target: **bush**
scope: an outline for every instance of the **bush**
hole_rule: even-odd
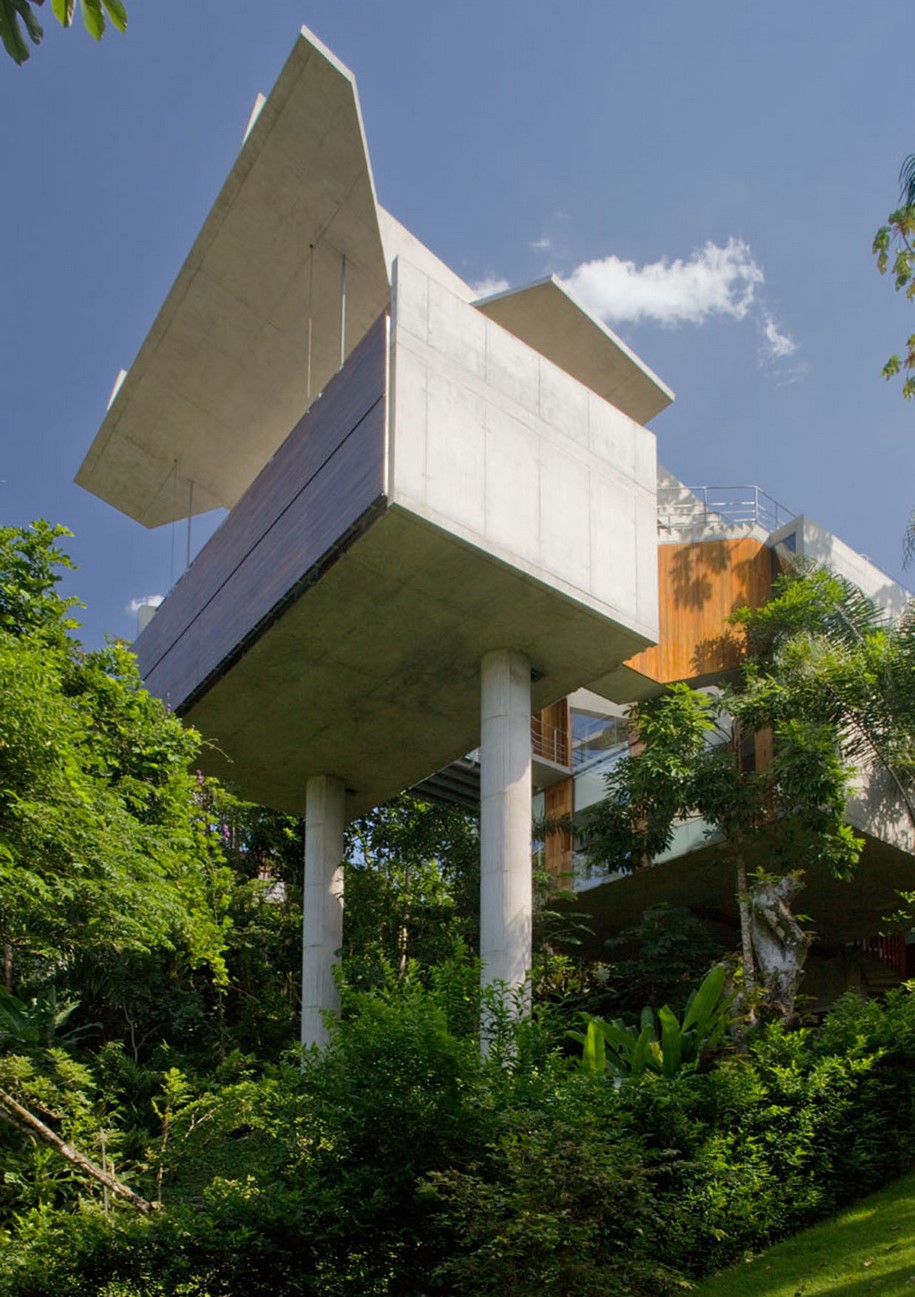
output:
[[[512,1294],[516,1297],[665,1294],[868,1191],[909,1162],[915,1123],[915,996],[901,990],[881,1005],[844,999],[821,1027],[794,1032],[771,1026],[756,1036],[747,1055],[671,1079],[647,1074],[619,1084],[585,1074],[559,1049],[553,1013],[517,1025],[501,1022],[500,1048],[481,1062],[474,1037],[454,1032],[448,1018],[479,1020],[479,1001],[457,969],[454,981],[438,993],[403,980],[374,993],[345,992],[345,1015],[326,1050],[257,1073],[246,1059],[227,1060],[221,1075],[174,1107],[162,1212],[145,1219],[115,1205],[110,1223],[84,1193],[78,1210],[64,1210],[66,1196],[18,1198],[21,1215],[0,1247],[0,1297],[165,1297],[261,1297],[416,1297]],[[124,1081],[126,1061],[112,1055],[107,1070]]]
[[[739,1258],[867,1193],[911,1165],[915,1114],[915,997],[905,990],[890,995],[885,1006],[846,996],[820,1028],[791,1032],[776,1024],[765,1029],[752,1041],[749,1056],[728,1058],[711,1072],[685,1078],[673,1086],[651,1077],[620,1092],[631,1120],[640,1132],[645,1166],[654,1170],[658,1209],[666,1221],[657,1256],[691,1276],[699,1276]]]
[[[445,1245],[435,1276],[446,1292],[522,1297],[573,1293],[580,1297],[633,1294],[659,1295],[677,1290],[679,1276],[654,1260],[654,1244],[664,1225],[653,1200],[651,1183],[634,1132],[620,1127],[615,1094],[606,1087],[602,1103],[595,1104],[594,1085],[570,1075],[567,1069],[543,1085],[545,1102],[538,1105],[531,1086],[521,1085],[520,1102],[503,1110],[500,1131],[481,1160],[466,1168],[431,1173],[427,1180],[427,1191],[437,1205],[437,1217]]]

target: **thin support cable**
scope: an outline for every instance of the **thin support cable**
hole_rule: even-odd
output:
[[[308,403],[310,405],[312,389],[312,354],[313,332],[313,294],[315,245],[311,243],[310,250],[309,282],[308,293],[308,318],[307,341],[307,386],[306,394]]]
[[[173,462],[173,518],[170,536],[169,579],[168,586],[169,591],[173,587],[175,579],[176,543],[176,529],[178,516],[177,488],[178,476],[178,460],[176,457]]]
[[[345,360],[345,336],[346,314],[346,282],[347,266],[345,254],[341,254],[341,278],[340,282],[341,292],[340,323],[340,368],[342,368]]]
[[[188,509],[187,524],[186,547],[186,564],[185,571],[190,565],[191,561],[192,539],[192,524],[194,483],[192,479],[188,479]]]

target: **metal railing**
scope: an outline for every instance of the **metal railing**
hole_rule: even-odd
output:
[[[533,755],[565,767],[570,767],[569,738],[568,730],[547,724],[538,716],[533,716],[531,722],[531,738]]]
[[[696,527],[710,529],[757,525],[769,534],[796,516],[756,485],[732,486],[658,487],[658,523],[660,528],[675,531]]]
[[[902,933],[887,936],[875,936],[863,939],[858,943],[860,948],[867,957],[881,964],[902,980],[907,976],[907,951],[905,937]]]

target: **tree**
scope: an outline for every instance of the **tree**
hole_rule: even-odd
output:
[[[650,862],[671,844],[677,822],[698,816],[723,837],[723,849],[734,872],[739,911],[745,1000],[751,1022],[758,989],[764,1015],[791,1018],[810,940],[791,910],[806,866],[819,862],[838,876],[846,876],[857,862],[861,844],[844,820],[851,766],[844,760],[840,727],[807,708],[804,695],[774,669],[764,672],[752,663],[745,665],[739,685],[716,696],[678,684],[634,710],[634,721],[639,734],[639,750],[620,761],[607,778],[607,797],[591,811],[586,830],[588,858],[598,866],[633,871]],[[767,763],[755,762],[756,737],[772,733],[773,755]],[[765,861],[765,866],[748,877],[749,858]]]
[[[34,10],[43,4],[45,0],[0,0],[0,39],[9,56],[20,66],[29,59],[31,53],[26,36],[37,46],[43,38],[43,30]],[[80,8],[84,27],[95,40],[100,40],[109,21],[118,31],[125,32],[128,20],[127,12],[122,0],[80,0]],[[69,27],[72,23],[77,0],[52,0],[52,12],[63,27]]]
[[[905,159],[900,172],[900,204],[888,217],[888,223],[878,230],[873,243],[873,251],[877,257],[878,269],[882,275],[890,269],[890,256],[896,291],[904,290],[909,301],[915,299],[915,192],[915,153]],[[895,353],[889,357],[882,371],[885,378],[889,381],[905,369],[906,373],[902,389],[903,398],[910,399],[915,395],[915,333],[907,339],[904,359]],[[915,510],[909,518],[904,537],[904,560],[907,565],[915,554]]]
[[[475,948],[478,943],[479,911],[479,842],[477,818],[456,807],[427,802],[405,794],[355,821],[348,827],[345,871],[344,966],[348,979],[355,985],[372,985],[382,981],[390,969],[402,978],[411,960],[427,968],[453,958],[457,947]]]
[[[122,645],[110,644],[98,652],[84,652],[72,635],[71,600],[60,598],[55,589],[61,567],[71,566],[57,543],[67,532],[40,522],[27,529],[0,528],[0,924],[7,988],[13,990],[14,969],[34,986],[79,954],[99,955],[181,948],[192,964],[206,963],[217,977],[224,977],[225,909],[229,878],[221,862],[220,844],[198,796],[200,784],[191,770],[201,741],[142,687],[132,655]]]
[[[900,174],[900,205],[887,217],[888,223],[878,230],[873,243],[873,251],[877,258],[877,268],[882,275],[891,269],[897,291],[904,290],[909,301],[915,299],[915,198],[915,153],[904,161]],[[883,374],[888,381],[903,370],[907,372],[902,391],[904,398],[911,399],[915,394],[915,333],[907,339],[905,359],[896,354],[892,355],[884,365]]]
[[[89,965],[101,970],[109,1003],[138,957],[173,952],[189,970],[206,965],[210,980],[224,985],[227,908],[231,879],[222,862],[221,831],[205,781],[192,772],[201,741],[142,687],[133,657],[122,644],[112,643],[97,652],[85,652],[74,637],[73,600],[56,592],[61,570],[73,567],[59,543],[67,530],[38,521],[27,529],[0,527],[0,944],[3,950],[5,991],[0,992],[3,1063],[0,1121],[12,1131],[17,1163],[36,1175],[42,1160],[34,1141],[145,1213],[151,1205],[114,1174],[102,1147],[102,1165],[87,1155],[81,1135],[98,1136],[98,1121],[89,1121],[89,1073],[51,1042],[51,1035],[79,1006],[80,994],[58,1002],[55,987],[62,981],[71,994]],[[68,1129],[73,1094],[85,1120]],[[85,1026],[57,1039],[62,1046],[87,1033]],[[4,1052],[10,1045],[25,1050],[21,1056]]]
[[[882,782],[888,798],[894,801],[915,831],[915,604],[894,622],[852,583],[829,571],[796,565],[776,581],[772,600],[761,608],[740,610],[734,617],[744,628],[756,671],[765,677],[776,675],[808,715],[840,732],[845,756],[859,772]]]
[[[678,684],[634,712],[641,749],[619,763],[607,779],[607,797],[589,816],[586,847],[594,865],[635,871],[670,846],[677,821],[698,816],[719,835],[735,874],[745,983],[751,1013],[755,980],[761,983],[763,1012],[790,1018],[810,940],[792,912],[805,867],[817,863],[845,878],[858,860],[861,844],[844,819],[851,777],[863,765],[879,762],[903,791],[913,769],[915,633],[879,626],[879,614],[857,589],[829,573],[796,571],[776,582],[774,599],[760,610],[740,609],[732,619],[744,627],[750,654],[735,685],[714,696]],[[771,734],[772,760],[756,761],[757,739]],[[748,879],[748,858],[764,860],[764,868]]]

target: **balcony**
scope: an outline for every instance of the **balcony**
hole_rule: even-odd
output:
[[[696,529],[704,531],[727,531],[737,528],[758,527],[768,535],[796,516],[755,484],[734,486],[658,486],[658,526],[661,531],[676,532]]]

